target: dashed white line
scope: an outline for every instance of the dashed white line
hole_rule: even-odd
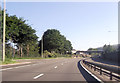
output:
[[[56,68],[57,68],[57,66],[53,67]]]
[[[104,83],[104,82],[94,75],[84,67],[81,63],[81,60],[80,62],[81,66],[92,76],[99,81],[99,82]]]
[[[45,74],[40,74],[36,76],[32,79],[36,79],[44,75]]]

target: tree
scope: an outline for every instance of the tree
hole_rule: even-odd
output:
[[[110,53],[115,51],[115,49],[113,49],[111,45],[104,45],[103,48],[104,53]]]
[[[44,52],[44,57],[46,58],[52,55],[51,54],[51,53],[46,50]]]
[[[18,18],[15,15],[14,16],[10,16],[8,14],[6,14],[6,34],[5,35],[6,44],[9,42],[11,43],[17,43],[15,41],[16,38],[15,37],[18,36],[18,27],[17,24],[18,24]],[[9,50],[12,50],[12,48],[10,44],[8,48],[9,48]],[[3,23],[2,23],[2,28],[1,30],[3,34],[3,31],[2,31],[3,30]],[[2,13],[2,18],[3,18],[3,13]],[[2,19],[2,22],[3,22],[3,19]],[[8,49],[5,49],[8,50]],[[3,11],[2,11],[3,12]],[[10,47],[10,48],[9,47]],[[11,52],[11,51],[10,51]]]
[[[118,44],[118,52],[117,54],[118,58],[118,63],[120,66],[120,44]]]
[[[88,51],[97,51],[97,48],[89,48]]]
[[[48,50],[46,51],[52,52],[53,51],[57,53],[64,54],[67,52],[71,52],[72,48],[71,42],[68,40],[67,41],[65,36],[64,38],[63,34],[62,36],[59,31],[55,29],[48,29],[45,33],[44,31],[43,40],[43,47],[44,49],[42,50]],[[41,42],[40,40],[39,45],[41,48]],[[41,50],[40,51],[41,53]]]
[[[25,30],[26,34],[25,32],[26,36],[25,34],[24,37],[26,39],[22,39],[25,40],[24,43],[26,47],[27,51],[27,56],[29,56],[29,52],[31,45],[34,46],[37,44],[37,40],[38,38],[36,34],[34,33],[37,32],[33,29],[31,28],[33,27],[27,26],[27,28]],[[34,48],[34,47],[33,46],[33,48]],[[36,47],[36,49],[37,49],[37,48]],[[32,50],[32,49],[31,48],[31,50]]]
[[[2,24],[1,26],[2,22],[2,15],[1,6],[0,8],[0,40],[2,37],[2,30],[1,28]],[[0,41],[1,43],[1,39]]]
[[[118,44],[118,55],[120,55],[120,44]]]
[[[19,55],[22,57],[23,55],[23,49],[25,49],[26,51],[25,47],[27,47],[27,51],[27,55],[29,55],[29,49],[30,45],[34,45],[34,47],[39,46],[37,45],[38,43],[37,39],[38,39],[37,35],[34,33],[37,32],[33,29],[32,28],[32,27],[27,24],[26,25],[26,20],[25,20],[22,18],[18,18],[16,15],[10,16],[7,14],[6,15],[6,45],[7,43],[8,42],[16,44],[19,51],[18,54]]]
[[[60,36],[60,32],[54,29],[52,30],[48,30],[44,33],[43,38],[44,45],[43,46],[44,50],[48,50],[49,52],[54,51],[56,50],[54,49],[58,49],[60,47],[61,43]]]
[[[22,58],[23,54],[22,52],[23,46],[25,46],[27,47],[27,57],[29,54],[29,46],[34,43],[37,43],[37,39],[38,39],[37,35],[34,33],[37,32],[33,29],[31,29],[33,28],[27,25],[29,24],[25,24],[25,20],[22,20],[21,18],[19,19],[22,24],[21,25],[20,25],[18,30],[20,31],[18,31],[19,35],[14,39],[16,39],[16,43],[17,43],[20,50],[21,56]],[[24,23],[22,23],[22,22],[23,22]]]
[[[118,54],[117,56],[117,50],[110,45],[104,45],[103,47],[103,51],[102,55],[103,59],[106,59],[116,61],[117,59]]]

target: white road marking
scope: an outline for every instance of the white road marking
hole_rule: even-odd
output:
[[[14,68],[18,68],[30,66],[32,65],[25,65],[27,66],[23,66],[13,67]]]
[[[56,68],[57,68],[57,66],[53,67]]]
[[[36,79],[44,75],[45,74],[40,74],[36,76],[32,79]]]
[[[84,67],[81,63],[81,60],[80,62],[81,66],[92,76],[99,81],[99,82],[104,83],[104,82],[94,75]]]
[[[25,67],[29,66],[33,66],[31,65],[26,65],[24,66],[13,67],[11,68],[0,69],[0,71],[8,70],[12,69]]]
[[[19,66],[16,68],[26,67],[28,65],[24,66]],[[15,68],[14,66],[13,68]]]
[[[30,64],[32,65],[27,65],[15,67],[10,68],[0,69],[0,71],[8,70],[18,68],[30,66],[40,65],[38,64]]]
[[[63,63],[60,64],[63,65]]]
[[[12,68],[8,68],[4,69],[0,69],[0,71],[7,70],[14,69]]]

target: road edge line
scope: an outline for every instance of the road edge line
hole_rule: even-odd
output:
[[[98,78],[98,77],[93,74],[82,65],[81,60],[80,62],[81,66],[92,76],[97,80],[102,83],[105,83],[103,81]]]
[[[18,66],[16,67],[12,67],[1,69],[0,70],[1,71],[3,71],[13,69],[25,67],[29,66],[33,66],[31,65],[27,64],[29,65]]]

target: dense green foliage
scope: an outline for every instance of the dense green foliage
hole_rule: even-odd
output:
[[[118,57],[118,61],[120,65],[120,44],[118,44],[118,55],[117,53]]]
[[[6,14],[6,31],[5,35],[6,45],[5,44],[6,48],[6,57],[9,58],[16,58],[33,57],[40,57],[40,50],[41,44],[40,46],[41,41],[38,42],[38,38],[36,34],[35,35],[36,31],[28,24],[26,24],[26,20],[22,19],[24,18],[19,18],[15,15],[11,16],[8,14]],[[68,39],[67,41],[66,38],[62,35],[61,35],[59,31],[54,29],[48,29],[45,33],[44,31],[43,39],[44,55],[46,58],[49,57],[56,57],[63,56],[61,55],[65,56],[69,56],[68,55],[64,55],[64,54],[72,53],[71,52],[72,48],[71,43]],[[3,33],[3,27],[4,26],[2,26],[2,29],[1,27],[0,29],[1,33],[2,33]],[[3,18],[3,11],[1,11],[1,18]],[[3,20],[4,19],[0,20],[1,21],[1,25],[2,25],[4,25],[3,24]],[[0,40],[2,40],[2,36],[0,38]],[[3,35],[1,34],[0,35]]]
[[[46,50],[51,53],[54,52],[56,53],[63,54],[69,53],[70,55],[72,48],[72,46],[70,41],[69,40],[65,40],[67,39],[62,35],[61,35],[59,31],[55,29],[48,29],[45,33],[44,31],[43,38],[43,50],[45,51]],[[41,47],[41,42],[40,40],[39,45]],[[40,50],[41,53],[41,48]]]
[[[120,44],[118,44],[118,55],[120,55]]]
[[[38,44],[37,38],[38,40],[38,38],[36,34],[34,33],[37,32],[33,29],[32,28],[30,25],[26,24],[26,20],[25,20],[22,18],[18,18],[18,17],[14,15],[12,16],[8,16],[10,15],[6,14],[6,35],[5,33],[6,37],[5,35],[6,43],[6,57],[10,58],[11,57],[16,57],[31,56],[39,56],[38,49],[39,49]],[[3,30],[2,28],[1,30]],[[3,15],[2,16],[3,18]]]
[[[88,51],[97,51],[97,48],[89,48]]]
[[[110,45],[104,45],[103,48],[102,58],[108,60],[116,61],[117,63],[118,59],[118,57],[119,53],[118,55],[119,50],[118,52],[119,49],[115,49]]]
[[[90,48],[86,51],[98,51],[98,49],[96,48]],[[88,53],[92,56],[97,55],[100,55],[100,53]]]

